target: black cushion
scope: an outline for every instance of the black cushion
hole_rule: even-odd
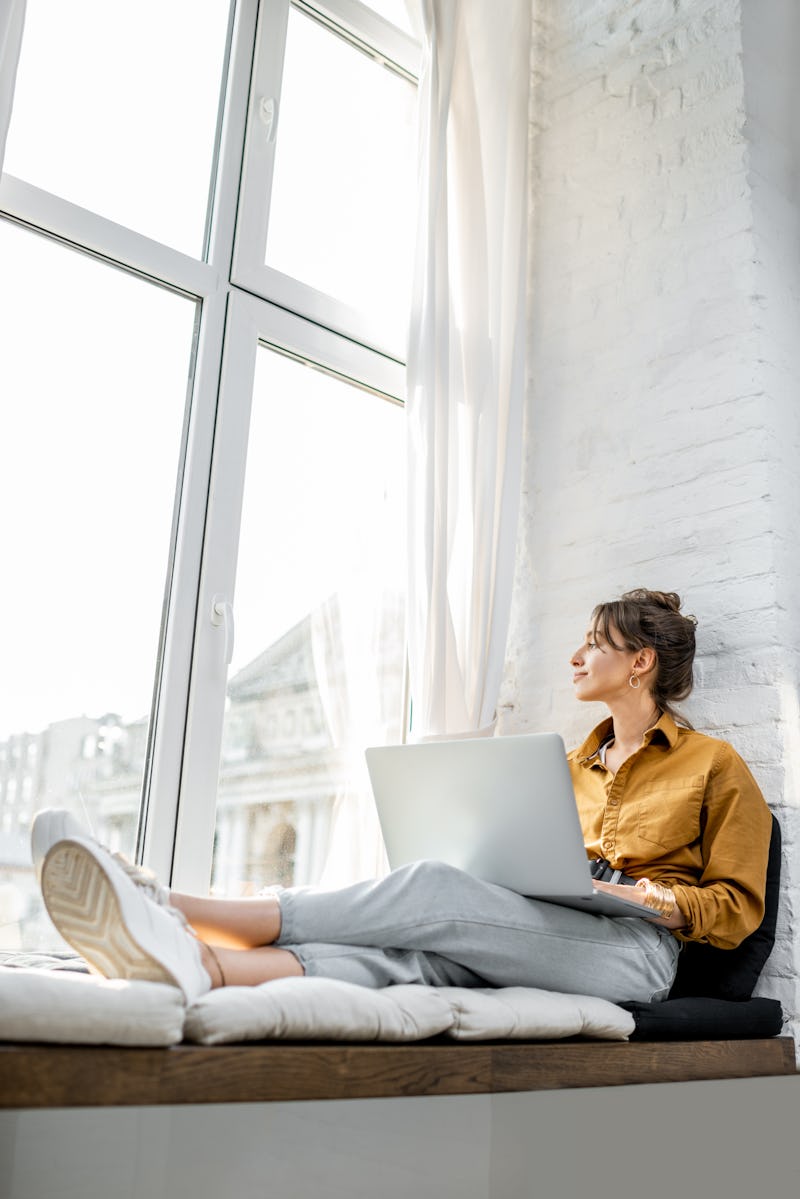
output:
[[[774,944],[779,900],[781,860],[781,833],[777,819],[773,816],[773,822],[766,879],[765,912],[761,926],[734,949],[722,949],[696,942],[684,943],[679,959],[676,977],[668,999],[696,996],[713,997],[726,1000],[740,1001],[750,998]]]
[[[756,998],[741,1002],[699,997],[688,997],[652,1003],[627,1002],[620,1005],[633,1014],[636,1024],[630,1040],[732,1040],[770,1037],[780,1034],[783,1023],[783,1012],[779,1001],[766,998]]]
[[[777,819],[773,816],[765,892],[765,913],[761,926],[734,949],[722,949],[695,942],[684,943],[680,954],[676,978],[667,1000],[653,1003],[628,1002],[620,1005],[633,1014],[636,1024],[631,1040],[706,1040],[749,1039],[779,1035],[783,1024],[783,1010],[778,1000],[750,997],[774,944],[779,902],[781,858],[781,833]]]

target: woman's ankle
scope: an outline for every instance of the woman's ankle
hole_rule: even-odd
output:
[[[218,952],[208,943],[198,939],[202,964],[211,981],[211,989],[227,986],[225,975]]]

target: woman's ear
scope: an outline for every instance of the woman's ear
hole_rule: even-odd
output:
[[[632,666],[640,675],[649,673],[654,669],[657,663],[657,658],[656,651],[651,647],[647,646],[638,650]]]

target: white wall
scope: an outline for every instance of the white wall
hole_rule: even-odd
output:
[[[800,902],[798,674],[800,631],[797,579],[800,560],[793,526],[800,511],[797,342],[798,292],[796,144],[791,143],[799,7],[790,0],[593,0],[535,0],[537,40],[535,59],[531,376],[522,526],[502,714],[502,731],[555,728],[576,744],[603,711],[574,704],[567,665],[594,604],[638,585],[678,591],[699,620],[697,689],[685,708],[696,727],[731,740],[750,764],[784,827],[786,890],[778,945],[760,989],[781,998],[789,1014],[798,1013],[798,933],[791,911]]]
[[[800,1172],[794,1146],[800,1100],[800,1077],[469,1097],[47,1112],[0,1113],[0,1195],[5,1199],[258,1199],[566,1199],[615,1199],[627,1193],[662,1199],[685,1193],[732,1199],[751,1199],[766,1187],[777,1197],[797,1195]]]
[[[490,1130],[490,1096],[447,1099],[377,1100],[86,1110],[0,1114],[0,1195],[5,1199],[257,1199],[404,1199],[451,1195],[464,1199],[486,1199],[489,1182]]]
[[[793,914],[800,898],[800,836],[798,828],[800,797],[800,587],[797,525],[800,514],[798,456],[800,449],[800,230],[800,129],[798,125],[797,65],[800,60],[800,7],[795,0],[744,1],[743,6],[743,51],[748,172],[753,218],[754,322],[757,339],[757,377],[769,441],[769,496],[775,552],[777,639],[772,684],[777,696],[777,719],[774,737],[778,756],[771,798],[777,800],[779,817],[790,838],[784,865],[787,892],[782,934],[771,961],[769,989],[787,1000],[797,1012],[800,931]]]

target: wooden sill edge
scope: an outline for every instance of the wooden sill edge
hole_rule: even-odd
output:
[[[0,1108],[7,1109],[224,1103],[479,1094],[788,1075],[796,1073],[794,1040],[788,1036],[759,1040],[668,1042],[615,1042],[586,1040],[469,1042],[442,1040],[412,1043],[273,1042],[215,1046],[189,1045],[156,1048],[0,1043]]]

